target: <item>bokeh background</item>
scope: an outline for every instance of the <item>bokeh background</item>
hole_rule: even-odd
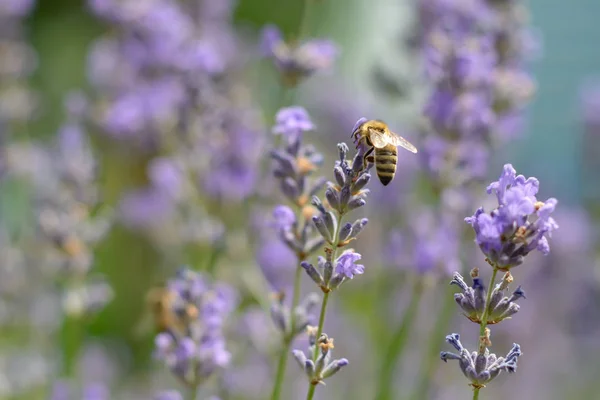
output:
[[[596,388],[600,349],[600,275],[596,233],[600,218],[600,131],[585,119],[589,103],[600,114],[600,101],[589,100],[600,71],[600,54],[597,50],[599,3],[593,0],[532,0],[527,3],[536,44],[530,69],[538,88],[526,112],[525,128],[519,137],[496,148],[491,154],[487,183],[497,178],[503,164],[512,163],[520,174],[540,178],[541,198],[556,197],[560,201],[556,217],[561,228],[552,236],[550,256],[533,255],[513,273],[529,294],[518,314],[492,333],[499,353],[505,354],[512,342],[521,343],[524,352],[517,374],[501,376],[482,392],[483,398],[561,399],[570,398],[600,398]],[[149,399],[160,390],[181,387],[153,356],[154,332],[148,325],[149,313],[145,298],[149,289],[169,278],[184,262],[199,270],[221,244],[186,250],[185,254],[166,254],[144,233],[123,225],[116,210],[110,231],[94,247],[94,270],[106,278],[115,295],[100,312],[73,323],[51,308],[36,311],[48,320],[35,328],[0,326],[0,399],[47,399],[66,368],[75,391],[71,398]],[[475,347],[476,329],[461,320],[444,275],[422,276],[409,268],[390,265],[386,251],[397,210],[412,203],[396,200],[397,192],[428,190],[426,183],[415,189],[402,171],[384,193],[377,187],[364,214],[373,220],[357,244],[367,270],[364,276],[346,285],[335,298],[325,326],[336,339],[336,355],[349,358],[351,365],[316,392],[319,399],[375,399],[377,376],[389,336],[403,318],[419,281],[424,288],[411,329],[405,334],[408,346],[394,372],[394,399],[414,398],[451,399],[470,398],[471,393],[457,366],[440,362],[437,355],[447,347],[443,336],[458,330],[470,348]],[[382,119],[418,144],[417,124],[430,88],[423,82],[419,55],[406,44],[415,28],[415,0],[322,0],[305,21],[307,36],[330,38],[341,48],[333,70],[309,79],[298,88],[293,100],[306,108],[315,121],[316,131],[305,138],[326,155],[321,173],[330,179],[338,141],[347,141],[354,122],[364,116]],[[234,357],[228,372],[209,384],[220,389],[221,399],[268,399],[273,378],[274,356],[279,339],[265,309],[271,289],[281,289],[261,276],[261,252],[278,254],[276,249],[265,250],[252,236],[261,219],[282,196],[268,183],[253,205],[206,200],[208,213],[225,222],[225,250],[216,263],[217,277],[242,287],[242,300],[229,329]],[[22,35],[36,53],[35,70],[23,81],[36,95],[36,108],[27,120],[12,127],[11,140],[23,143],[52,141],[65,121],[64,100],[72,90],[92,91],[89,81],[89,53],[93,42],[115,28],[92,14],[84,0],[39,0],[23,23]],[[258,58],[259,31],[265,24],[274,23],[288,36],[294,36],[302,23],[303,0],[238,0],[232,21],[242,40],[243,52],[249,54],[244,79],[250,91],[250,101],[260,112],[264,137],[269,139],[273,116],[280,104],[279,78],[270,62]],[[99,162],[99,188],[102,206],[115,211],[127,190],[145,185],[149,153],[125,145],[92,128],[89,135]],[[33,218],[30,185],[9,178],[0,188],[2,222],[8,231],[27,230]],[[296,365],[289,363],[283,399],[304,399],[306,382]],[[473,232],[466,232],[463,259],[479,260],[484,278],[489,273],[472,240]],[[278,280],[291,281],[293,273],[285,259],[277,259],[270,266]],[[39,282],[25,285],[21,296],[37,296],[40,289]],[[93,383],[104,387],[102,394],[82,394],[83,387]],[[18,307],[15,297],[6,296],[0,311]],[[6,250],[0,272],[12,268]],[[419,168],[408,160],[407,175]],[[425,391],[418,391],[425,373]],[[303,283],[305,291],[311,290],[308,278]],[[258,144],[265,155],[269,144]],[[23,157],[24,165],[37,162]]]

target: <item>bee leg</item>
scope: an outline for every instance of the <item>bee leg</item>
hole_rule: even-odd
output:
[[[369,162],[373,163],[374,161],[374,157],[369,154],[373,153],[374,149],[372,146],[363,156],[363,168],[365,168],[367,167],[367,163]]]

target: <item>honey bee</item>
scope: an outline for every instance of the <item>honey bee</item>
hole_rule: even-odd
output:
[[[358,126],[352,135],[357,147],[363,142],[368,148],[363,157],[364,164],[370,162],[375,165],[378,178],[384,186],[388,185],[395,176],[397,160],[397,146],[400,146],[413,153],[417,153],[416,147],[399,135],[391,131],[387,125],[383,122],[378,120],[369,120]],[[374,156],[370,154],[374,152]]]
[[[152,315],[155,328],[158,332],[164,332],[178,325],[178,319],[172,308],[173,294],[164,287],[153,287],[148,293],[146,299],[147,305]]]

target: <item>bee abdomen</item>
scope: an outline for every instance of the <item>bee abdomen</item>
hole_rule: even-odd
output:
[[[375,161],[376,171],[379,179],[384,186],[390,183],[394,177],[396,169],[397,159],[397,149],[393,146],[386,146],[384,149],[375,149]]]

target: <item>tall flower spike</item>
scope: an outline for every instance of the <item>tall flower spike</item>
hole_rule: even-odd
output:
[[[546,255],[550,252],[549,244],[547,239],[558,226],[551,215],[557,204],[557,199],[551,198],[543,202],[536,198],[540,182],[535,178],[526,178],[522,175],[516,175],[516,171],[510,164],[506,164],[498,180],[490,184],[487,189],[488,193],[495,192],[498,202],[498,207],[489,213],[485,213],[483,208],[478,209],[473,216],[465,219],[474,229],[476,236],[476,242],[491,264],[503,270],[507,270],[521,264],[525,256],[535,249]]]
[[[461,344],[459,334],[454,333],[450,335],[446,336],[446,341],[454,347],[458,352],[458,354],[444,351],[440,353],[440,357],[445,363],[449,360],[458,360],[460,369],[470,382],[474,388],[481,388],[494,379],[503,371],[511,373],[516,371],[518,358],[522,355],[519,344],[513,344],[512,348],[506,357],[498,357],[486,349],[484,354],[476,352],[471,353]]]
[[[322,70],[330,68],[333,64],[338,53],[338,49],[332,41],[326,40],[311,40],[297,44],[289,44],[284,41],[281,33],[278,28],[272,25],[268,25],[263,29],[262,38],[261,49],[264,55],[272,59],[276,67],[282,75],[283,82],[290,86],[295,86],[302,80]]]

